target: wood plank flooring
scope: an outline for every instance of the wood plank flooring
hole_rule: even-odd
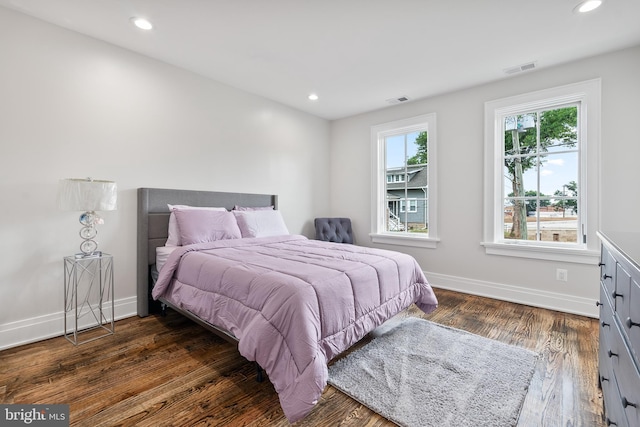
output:
[[[116,334],[75,347],[62,337],[0,351],[0,403],[70,403],[71,426],[288,426],[270,381],[256,383],[254,365],[241,357],[235,347],[172,311],[167,317],[129,318],[116,323]],[[399,316],[418,316],[480,335],[533,350],[541,354],[519,421],[519,427],[602,426],[602,398],[597,382],[598,320],[443,290],[435,289],[441,306],[432,314],[426,316],[414,307]],[[295,426],[390,426],[394,425],[329,385],[311,414]]]

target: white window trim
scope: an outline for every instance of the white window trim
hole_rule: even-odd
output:
[[[484,239],[482,243],[487,254],[590,264],[597,263],[599,258],[599,245],[596,233],[599,222],[599,168],[601,107],[601,78],[492,101],[485,102],[485,116]],[[502,124],[500,118],[507,112],[546,107],[550,102],[557,103],[580,102],[581,126],[579,130],[583,144],[580,150],[580,185],[584,186],[583,201],[583,223],[587,237],[587,244],[568,247],[548,242],[505,241],[499,234],[503,232],[501,219],[495,213],[503,211],[502,190]]]
[[[428,248],[435,248],[439,240],[437,232],[437,212],[438,208],[437,197],[437,137],[436,116],[435,112],[414,117],[373,126],[371,130],[371,159],[372,163],[371,170],[372,195],[371,200],[371,230],[370,237],[373,243],[378,243],[405,246]],[[428,128],[428,146],[429,166],[428,170],[429,196],[428,202],[429,206],[428,216],[429,232],[427,237],[418,234],[384,232],[385,213],[380,202],[386,199],[385,190],[386,171],[385,164],[385,146],[384,141],[386,137],[406,133],[423,130],[426,123]]]

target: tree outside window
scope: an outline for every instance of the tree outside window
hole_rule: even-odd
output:
[[[503,138],[504,182],[504,239],[568,242],[578,242],[578,213],[577,208],[579,204],[578,179],[579,151],[578,119],[579,113],[577,104],[560,107],[508,115],[503,118],[504,133]]]

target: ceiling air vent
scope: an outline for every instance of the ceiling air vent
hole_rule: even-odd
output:
[[[409,98],[405,96],[400,96],[402,97],[387,99],[386,102],[392,105],[394,105],[402,103],[409,101]]]
[[[536,68],[536,62],[532,62],[512,67],[502,70],[506,73],[504,74],[510,75],[521,72],[526,71],[532,70],[532,69]]]

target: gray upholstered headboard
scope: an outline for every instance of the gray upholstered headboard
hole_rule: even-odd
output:
[[[168,234],[169,210],[166,204],[217,207],[224,207],[231,211],[235,205],[251,207],[269,206],[273,204],[277,209],[277,195],[183,190],[147,188],[138,188],[137,249],[137,310],[139,317],[148,316],[149,310],[150,266],[155,263],[156,248],[165,244]]]

